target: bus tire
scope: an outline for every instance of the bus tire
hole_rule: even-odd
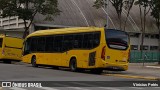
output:
[[[38,67],[38,65],[36,63],[36,56],[33,56],[31,60],[32,67]]]
[[[103,71],[103,69],[91,69],[90,72],[94,74],[101,74]]]
[[[75,58],[72,58],[70,61],[69,65],[70,69],[72,72],[76,72],[77,70],[77,62]]]

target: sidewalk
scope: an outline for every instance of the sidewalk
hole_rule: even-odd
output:
[[[144,63],[144,66],[143,63],[129,63],[129,69],[126,71],[121,71],[123,72],[119,71],[121,72],[115,71],[106,71],[105,74],[107,76],[112,76],[126,78],[138,79],[147,80],[151,80],[160,81],[160,65],[157,63]]]
[[[129,66],[129,68],[126,72],[127,75],[133,75],[145,77],[154,77],[158,79],[159,81],[160,79],[160,65],[157,63],[144,63],[144,65],[143,67],[143,63],[130,63]]]

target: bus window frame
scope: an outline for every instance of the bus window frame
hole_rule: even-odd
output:
[[[101,38],[101,31],[96,31],[92,32],[85,32],[75,33],[61,34],[55,34],[47,35],[33,36],[26,39],[25,42],[29,39],[31,39],[30,42],[30,46],[31,46],[28,54],[32,53],[36,53],[34,52],[39,53],[62,53],[72,50],[90,50],[95,48],[99,46],[101,41],[100,42]],[[95,34],[100,34],[97,36],[99,36],[97,40],[99,40],[97,45],[93,47],[93,41],[92,42],[92,47],[90,48],[84,48],[83,45],[83,41],[82,42],[81,48],[77,47],[79,48],[75,48],[73,44],[71,49],[64,49],[63,51],[64,37],[68,35],[73,35],[73,41],[75,41],[75,36],[78,35],[82,35],[84,37],[85,34],[92,34],[93,36],[97,35]],[[51,50],[53,51],[46,51],[46,40],[47,42],[46,38],[48,37],[52,37],[53,38],[54,36],[54,42],[52,43],[55,43],[55,40],[56,36],[62,36],[62,40],[63,38],[62,43],[61,50],[59,51]],[[36,41],[36,45],[35,46],[39,44],[38,41],[38,40],[37,37],[38,38],[41,37],[45,38],[45,46],[43,47],[45,47],[44,51],[37,51],[37,47],[35,51],[33,51],[31,50],[32,46],[31,44],[32,44],[34,38],[35,38],[37,39]],[[53,47],[55,47],[55,44],[53,44]],[[92,37],[94,38],[92,39],[95,40],[95,37]],[[81,39],[83,40],[84,40],[85,39]],[[25,53],[23,54],[26,55]],[[25,52],[25,48],[24,51]],[[74,42],[73,43],[74,45]]]

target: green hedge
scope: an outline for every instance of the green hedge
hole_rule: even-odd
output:
[[[142,53],[143,59],[141,56],[141,52],[139,51],[131,51],[130,56],[130,60],[131,64],[133,61],[133,63],[146,62],[159,62],[160,60],[160,52],[156,51],[158,52],[154,51],[143,51],[143,55]]]

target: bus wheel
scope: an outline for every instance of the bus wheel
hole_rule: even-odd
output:
[[[94,74],[101,74],[103,71],[103,69],[91,69],[90,72]]]
[[[77,71],[77,63],[75,58],[74,58],[70,60],[70,65],[69,63],[70,70],[74,72]]]
[[[33,56],[31,61],[32,67],[38,67],[38,65],[36,63],[36,58],[37,57]]]

